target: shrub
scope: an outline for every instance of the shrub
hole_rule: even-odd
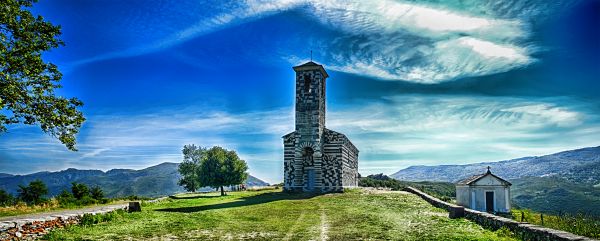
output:
[[[62,190],[62,191],[56,198],[61,206],[64,207],[71,207],[75,206],[75,202],[76,200],[70,192],[65,189]]]
[[[103,214],[95,214],[97,215],[89,214],[85,214],[83,215],[79,224],[83,226],[90,226],[94,224],[111,221],[123,216],[125,212],[122,210],[116,210],[111,212]]]
[[[74,182],[70,183],[72,184],[71,190],[73,195],[76,199],[80,200],[84,197],[89,195],[89,191],[88,187],[85,184],[81,183]]]
[[[102,190],[99,186],[94,186],[90,191],[90,196],[94,199],[98,200],[102,200],[104,198],[104,194]]]
[[[0,189],[0,206],[8,206],[13,205],[15,201],[13,196],[9,193],[4,190]]]
[[[81,206],[95,204],[97,203],[97,200],[89,196],[85,196],[78,200],[77,199],[77,204]]]

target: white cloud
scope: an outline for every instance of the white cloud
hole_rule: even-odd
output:
[[[539,118],[555,124],[562,127],[573,126],[578,125],[582,123],[583,114],[577,112],[571,111],[565,108],[555,106],[551,104],[531,104],[527,105],[519,106],[503,109],[501,111],[517,113],[521,113],[527,115]]]

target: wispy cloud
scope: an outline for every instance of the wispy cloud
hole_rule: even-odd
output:
[[[310,47],[320,49],[319,60],[333,70],[368,76],[385,80],[397,80],[428,84],[433,84],[465,77],[487,75],[524,67],[536,62],[532,55],[542,48],[530,40],[532,18],[539,19],[568,4],[562,1],[551,6],[534,1],[501,1],[493,3],[482,1],[466,1],[456,6],[444,3],[434,4],[423,2],[385,0],[381,1],[301,0],[269,1],[263,0],[247,0],[226,5],[213,14],[209,14],[181,29],[172,30],[169,34],[140,43],[136,43],[127,48],[101,54],[76,61],[75,65],[110,59],[137,56],[164,50],[198,37],[234,26],[293,10],[303,14],[313,21],[334,32],[334,36],[308,35],[308,39],[315,38]],[[284,59],[296,64],[305,58],[298,58],[297,48],[275,49]]]

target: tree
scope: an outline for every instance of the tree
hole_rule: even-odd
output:
[[[48,194],[48,190],[45,184],[40,180],[37,180],[30,182],[28,186],[19,185],[18,196],[19,199],[29,204],[38,204],[42,202],[43,200],[43,196],[47,195]]]
[[[235,151],[230,151],[220,147],[216,146],[206,150],[204,154],[205,156],[202,161],[198,170],[198,177],[202,186],[209,186],[215,188],[220,188],[222,197],[225,195],[223,186],[235,185],[240,184],[246,180],[248,176],[246,172],[248,168],[245,161],[240,159]]]
[[[90,190],[90,195],[93,199],[100,200],[104,198],[104,194],[102,190],[99,186],[95,186],[91,189]]]
[[[77,200],[81,200],[84,197],[89,195],[89,191],[88,187],[84,184],[82,183],[72,182],[71,185],[72,183],[71,191],[73,195]]]
[[[178,185],[183,186],[186,190],[190,192],[194,192],[201,187],[199,182],[198,173],[198,169],[202,160],[203,155],[206,150],[205,148],[201,148],[192,144],[190,145],[184,145],[183,151],[184,158],[178,169],[182,177],[178,182]]]
[[[9,193],[4,190],[0,189],[0,206],[8,206],[12,205],[14,201],[14,197]]]
[[[38,0],[3,0],[0,9],[0,133],[6,132],[8,125],[21,123],[29,125],[39,125],[42,130],[60,141],[70,150],[76,151],[76,141],[75,137],[85,119],[81,111],[76,109],[84,104],[76,98],[66,98],[55,95],[54,90],[60,88],[59,82],[62,75],[54,64],[42,60],[42,53],[65,44],[59,38],[62,28],[44,20],[42,16],[34,16],[29,9]]]

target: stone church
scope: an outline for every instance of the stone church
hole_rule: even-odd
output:
[[[325,192],[341,192],[345,187],[358,187],[358,150],[345,135],[325,128],[326,120],[326,81],[328,75],[323,66],[311,61],[293,68],[296,73],[295,78],[295,131],[283,136],[284,150],[284,191]]]

